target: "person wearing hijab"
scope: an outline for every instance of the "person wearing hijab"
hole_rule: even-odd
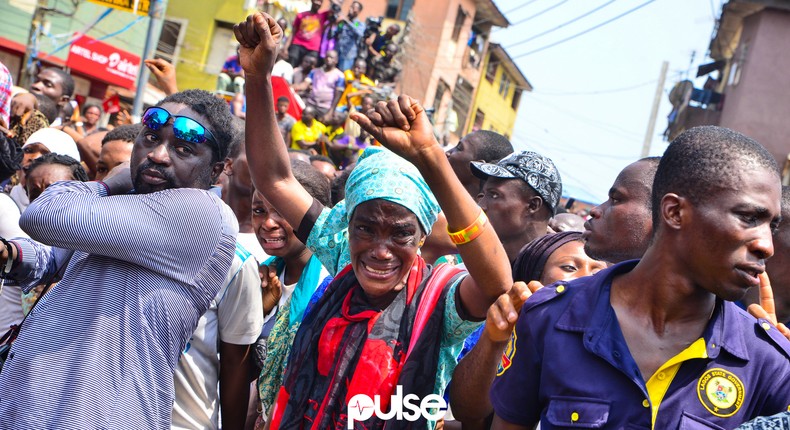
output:
[[[11,189],[9,194],[19,207],[20,212],[24,212],[30,202],[25,189],[25,170],[33,160],[42,156],[50,152],[68,156],[78,161],[81,161],[79,151],[75,142],[66,132],[52,128],[43,128],[30,135],[22,146],[23,158],[21,164],[21,169],[17,172],[19,179],[19,183]]]
[[[514,281],[521,281],[527,283],[531,281],[538,281],[543,285],[549,285],[562,280],[568,280],[591,275],[607,267],[606,263],[592,259],[584,253],[584,244],[581,232],[570,231],[546,235],[534,240],[523,247],[514,263],[513,272]]]
[[[291,225],[298,226],[297,235],[335,277],[313,311],[306,315],[297,333],[269,425],[271,429],[312,428],[343,428],[354,423],[349,413],[352,398],[362,395],[384,399],[381,410],[389,410],[389,399],[399,391],[422,398],[443,392],[464,338],[478,326],[490,304],[512,285],[509,261],[485,215],[453,173],[422,105],[404,94],[397,101],[381,102],[365,116],[353,111],[351,117],[388,149],[368,147],[346,183],[346,199],[329,209],[314,200],[293,177],[281,133],[277,133],[270,77],[281,31],[271,16],[258,12],[234,28],[247,81],[248,118],[256,118],[246,124],[248,162],[255,186]],[[449,266],[430,267],[419,255],[419,249],[430,232],[440,209],[445,212],[450,233],[466,263],[467,273]],[[432,428],[432,423],[424,413],[414,422],[403,420],[386,422],[388,428]],[[384,427],[385,419],[373,413],[355,424],[370,429]]]
[[[499,308],[495,305],[489,311],[484,328],[475,332],[465,341],[465,351],[470,351],[466,355],[459,357],[460,362],[453,375],[453,381],[450,388],[454,418],[463,423],[464,429],[487,429],[494,410],[486,396],[484,401],[480,401],[480,397],[477,393],[489,391],[499,362],[502,356],[502,342],[509,338],[516,319],[511,322],[496,312]],[[525,284],[536,281],[543,285],[549,285],[559,281],[569,280],[591,275],[607,267],[605,262],[593,260],[584,253],[584,245],[581,232],[571,231],[544,235],[526,244],[518,254],[513,266],[513,278],[516,284],[509,294],[504,295],[513,306],[513,311],[517,314],[525,295],[529,295]],[[504,328],[498,327],[499,321],[509,321]]]

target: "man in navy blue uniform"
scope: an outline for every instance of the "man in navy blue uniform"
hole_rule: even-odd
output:
[[[787,410],[790,400],[790,344],[768,321],[755,319],[730,302],[742,298],[748,289],[759,285],[758,275],[764,271],[765,260],[773,254],[772,231],[780,219],[780,179],[775,159],[758,143],[733,131],[716,127],[700,127],[688,130],[671,143],[660,162],[652,190],[653,241],[641,261],[621,263],[593,276],[541,289],[525,303],[490,394],[495,411],[494,429],[530,429],[540,421],[542,430],[572,427],[618,429],[731,429],[752,418]]]

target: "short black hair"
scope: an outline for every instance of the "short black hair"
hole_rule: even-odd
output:
[[[119,126],[108,132],[103,138],[101,142],[102,146],[111,141],[118,140],[133,143],[143,129],[143,125],[139,123],[135,124]]]
[[[647,164],[646,169],[642,170],[640,173],[645,185],[652,188],[652,186],[658,166],[661,160],[661,156],[652,156],[650,157],[645,157],[641,159],[637,160],[637,162]],[[648,210],[651,210],[652,206],[652,194],[651,197],[646,200],[646,205]]]
[[[488,130],[479,130],[472,133],[476,142],[479,142],[476,146],[476,152],[475,156],[476,160],[481,160],[488,163],[495,163],[515,151],[510,141],[504,135]]]
[[[49,67],[42,70],[42,71],[47,70],[52,71],[60,77],[62,90],[64,96],[68,96],[70,99],[73,94],[75,89],[75,84],[73,79],[71,75],[63,70],[57,67]]]
[[[307,191],[310,195],[326,207],[330,206],[330,187],[325,176],[310,165],[304,162],[297,160],[291,160],[291,169],[295,178]]]
[[[281,96],[277,98],[277,103],[284,102],[288,102],[290,105],[290,101],[287,97],[283,96]]]
[[[39,104],[38,109],[47,119],[50,124],[57,119],[59,111],[57,104],[51,99],[43,94],[35,93],[37,99]]]
[[[333,166],[337,167],[334,161],[330,158],[326,156],[322,155],[310,155],[310,160],[311,162],[316,161],[321,161],[329,163]]]
[[[715,126],[703,126],[692,128],[684,132],[671,142],[661,158],[654,179],[652,193],[652,216],[654,232],[658,230],[660,225],[661,199],[669,192],[688,198],[693,204],[704,203],[707,199],[715,198],[716,194],[755,169],[763,169],[775,173],[778,180],[779,174],[777,162],[765,148],[753,139],[732,130]]]
[[[782,186],[781,205],[781,210],[783,217],[788,219],[782,219],[790,224],[790,186]]]
[[[333,206],[345,198],[345,186],[350,175],[356,165],[354,164],[349,166],[345,169],[340,172],[331,182],[331,200]]]
[[[227,158],[234,160],[240,156],[245,149],[245,121],[239,117],[233,116],[232,124],[234,129],[234,136],[228,151]]]
[[[81,110],[82,115],[85,115],[88,110],[89,109],[94,107],[99,109],[101,115],[102,112],[103,114],[103,110],[101,106],[97,104],[93,103],[88,103],[83,106],[82,111]]]
[[[69,156],[55,153],[48,153],[33,160],[26,170],[26,174],[29,175],[37,168],[43,165],[59,164],[68,167],[71,171],[72,176],[76,181],[86,182],[90,180],[86,172],[80,162]]]
[[[205,117],[209,122],[208,126],[211,132],[216,139],[217,147],[213,150],[214,156],[213,162],[218,162],[222,161],[227,157],[234,138],[233,116],[226,102],[207,91],[194,89],[190,89],[167,96],[155,106],[161,106],[166,103],[171,103],[187,105],[195,112]]]

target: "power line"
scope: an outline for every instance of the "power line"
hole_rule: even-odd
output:
[[[527,17],[517,22],[511,24],[511,26],[515,26],[521,24],[539,16],[556,8],[567,2],[569,0],[562,0],[554,5],[535,14]]]
[[[642,8],[655,1],[656,0],[648,0],[648,1],[638,6],[612,18],[588,29],[561,40],[537,49],[512,57],[514,59],[521,58],[544,50],[558,45],[571,40],[619,19]]]
[[[629,140],[638,139],[640,134],[620,127],[616,125],[608,123],[581,115],[561,108],[534,95],[528,98],[551,108],[558,112],[575,119],[586,123],[593,127]]]
[[[613,93],[628,91],[646,86],[657,82],[657,78],[649,81],[629,86],[612,89],[591,91],[568,92],[556,91],[558,92],[546,91],[533,91],[537,94],[547,95],[552,96],[566,96],[589,95],[595,95]]]
[[[506,15],[511,13],[537,1],[538,0],[530,0],[516,7],[505,12],[503,12],[503,15]]]
[[[592,14],[605,7],[613,3],[616,0],[611,0],[603,4],[592,10],[591,10],[584,14],[570,20],[556,27],[552,28],[548,30],[526,39],[515,43],[506,47],[509,49],[518,46],[553,32],[568,25],[581,19]]]

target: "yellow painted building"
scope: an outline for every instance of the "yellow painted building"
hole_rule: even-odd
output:
[[[490,43],[483,65],[484,72],[481,76],[470,113],[472,120],[468,123],[466,133],[477,130],[492,130],[508,137],[512,135],[522,94],[526,91],[532,91],[532,87],[514,62],[500,44]]]
[[[173,62],[176,66],[179,88],[197,88],[212,91],[216,88],[217,75],[228,56],[235,54],[235,39],[233,35],[232,26],[245,18],[249,12],[250,0],[201,1],[191,0],[169,0],[167,8],[165,22],[161,34],[158,54]]]

